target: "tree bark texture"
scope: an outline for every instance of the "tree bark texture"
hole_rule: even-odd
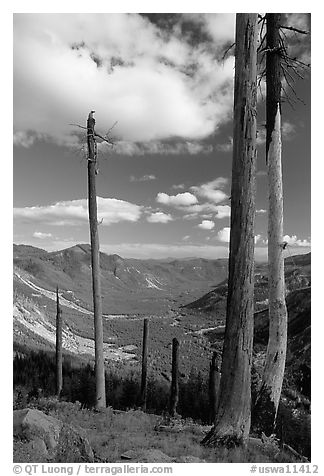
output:
[[[103,350],[103,335],[102,312],[102,301],[101,292],[100,269],[99,242],[97,215],[96,175],[96,146],[94,134],[94,129],[95,121],[90,113],[88,118],[87,125],[88,161],[88,204],[90,231],[91,247],[92,282],[93,294],[94,322],[95,356],[96,401],[96,408],[106,408],[105,383],[105,374]]]
[[[56,393],[59,398],[62,390],[63,384],[62,361],[62,312],[60,308],[58,286],[56,289],[56,301],[57,305],[56,320]]]
[[[257,14],[244,14],[236,15],[235,81],[234,86],[234,124],[231,202],[231,223],[228,288],[226,322],[222,362],[219,400],[214,426],[202,443],[208,446],[224,445],[228,447],[246,444],[250,430],[251,376],[253,329],[254,248],[255,188],[256,144],[257,58]]]
[[[149,322],[147,318],[144,319],[143,332],[143,336],[142,359],[142,364],[141,387],[141,399],[140,397],[141,402],[142,410],[146,412],[147,398],[147,368],[148,346],[148,340],[149,326]]]
[[[170,414],[173,418],[176,414],[177,407],[179,396],[179,384],[178,380],[179,374],[179,343],[177,339],[173,337],[172,346],[172,378],[171,383],[170,406]]]
[[[281,154],[282,150],[281,137],[281,77],[279,41],[279,28],[281,14],[266,14],[267,30],[267,47],[266,80],[267,135],[266,142],[266,157],[268,172],[269,205],[268,216],[268,265],[269,287],[269,337],[263,377],[260,391],[257,398],[253,419],[257,427],[266,433],[271,434],[274,428],[280,398],[285,366],[287,343],[287,329],[288,319],[285,298],[285,287],[283,245],[283,190]]]

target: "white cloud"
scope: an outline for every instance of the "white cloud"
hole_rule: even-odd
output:
[[[213,221],[209,220],[204,220],[197,226],[200,228],[204,230],[211,230],[215,227],[215,223]]]
[[[199,186],[193,186],[189,189],[198,195],[208,199],[216,203],[222,202],[229,197],[222,189],[228,182],[228,178],[219,177],[212,181],[206,183]]]
[[[30,134],[29,135],[27,131],[22,131],[18,132],[13,133],[13,145],[24,147],[27,148],[34,144],[36,138],[35,134]]]
[[[88,222],[88,201],[84,199],[58,202],[52,205],[27,207],[21,208],[14,208],[14,218],[24,223],[39,223],[56,226],[71,225],[80,225]],[[102,225],[104,226],[123,221],[135,222],[139,220],[142,212],[142,207],[125,201],[112,198],[107,198],[97,197],[98,209],[98,221],[102,220]]]
[[[215,42],[221,48],[225,43],[234,41],[235,29],[235,14],[219,13],[185,13],[183,17],[201,25],[207,34],[211,36]]]
[[[286,140],[290,140],[293,136],[295,132],[296,128],[293,124],[285,120],[282,124],[282,138]],[[266,143],[266,128],[263,126],[258,129],[257,136],[257,141],[256,141],[258,145],[262,145]],[[259,173],[257,173],[257,175],[262,175]]]
[[[217,234],[218,239],[222,242],[229,243],[230,239],[230,227],[224,227],[224,228],[220,230]]]
[[[290,235],[286,235],[283,237],[283,241],[289,243],[287,244],[291,246],[304,247],[309,247],[311,246],[311,242],[309,240],[303,239],[304,240],[298,239],[296,235],[288,236]]]
[[[203,213],[202,218],[207,214],[215,214],[215,218],[220,219],[230,216],[230,210],[231,212],[230,206],[226,205],[217,205],[213,203],[206,202],[204,203],[197,203],[192,205],[182,206],[176,207],[180,210],[186,214],[183,218],[196,218],[199,214]]]
[[[173,220],[172,216],[170,214],[166,214],[162,212],[156,212],[147,217],[147,221],[151,223],[167,223]]]
[[[33,233],[33,237],[40,239],[52,238],[54,236],[50,233],[48,233],[38,232],[37,231]]]
[[[266,214],[267,212],[267,210],[265,209],[257,209],[256,212],[258,214]]]
[[[256,236],[255,234],[254,241],[256,245],[259,241],[260,241],[261,237],[260,233],[259,235],[258,233]]]
[[[231,137],[229,137],[227,143],[219,144],[217,144],[216,148],[218,151],[225,152],[231,152],[233,149],[233,138]]]
[[[200,153],[207,154],[213,152],[213,146],[209,144],[205,144],[195,141],[185,141],[173,143],[164,143],[160,141],[136,142],[121,140],[116,140],[113,147],[104,142],[99,143],[98,147],[101,152],[110,154],[115,153],[121,155],[148,155],[146,154],[155,155],[170,155],[187,154],[194,155]]]
[[[148,174],[140,177],[136,177],[132,175],[130,177],[130,181],[133,182],[140,182],[156,180],[156,176],[152,174]]]
[[[198,202],[197,198],[192,194],[188,192],[180,193],[176,195],[171,196],[165,193],[161,192],[157,193],[156,201],[159,203],[166,205],[178,207],[181,206],[187,206],[195,204]]]
[[[183,184],[175,184],[174,186],[173,184],[171,188],[174,189],[184,189],[185,187],[185,185]]]
[[[291,123],[287,121],[284,121],[282,125],[282,134],[285,139],[290,139],[293,135],[295,133],[296,127]]]
[[[14,14],[14,129],[16,133],[34,132],[62,144],[74,144],[80,131],[66,125],[70,123],[84,124],[89,110],[96,110],[97,130],[104,132],[117,120],[114,133],[121,141],[157,141],[178,136],[188,141],[187,147],[188,153],[196,153],[201,146],[192,141],[208,136],[231,117],[232,109],[233,75],[233,56],[228,57],[225,61],[215,59],[214,49],[209,45],[188,42],[174,31],[162,32],[139,14],[94,14],[90,13],[56,14]],[[233,18],[207,15],[204,20],[207,29],[213,33],[215,40],[224,41],[232,35],[224,24],[233,24]],[[57,81],[58,71],[61,77]]]
[[[220,219],[228,217],[230,217],[231,211],[231,207],[228,205],[217,205],[215,208],[217,213],[216,216],[216,218]]]

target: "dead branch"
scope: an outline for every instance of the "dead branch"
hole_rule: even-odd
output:
[[[286,26],[280,25],[279,27],[282,29],[291,30],[289,31],[294,31],[294,32],[306,35],[309,35],[310,33],[309,31],[301,30],[297,28],[293,27]]]
[[[78,124],[73,123],[69,123],[69,125],[74,126],[87,130],[87,127],[82,126]]]
[[[98,137],[109,144],[110,145],[114,145],[114,143],[111,139],[107,138],[107,137],[109,133],[117,123],[119,121],[116,121],[113,126],[109,129],[105,137],[95,131],[93,135],[96,137]],[[69,125],[81,128],[81,129],[88,130],[88,128],[79,124],[71,123]]]
[[[235,46],[235,42],[229,46],[226,50],[223,55],[222,60],[225,60],[226,56],[231,49]]]
[[[118,121],[115,121],[115,122],[110,129],[109,128],[106,134],[107,137],[109,134],[116,125],[117,125]]]

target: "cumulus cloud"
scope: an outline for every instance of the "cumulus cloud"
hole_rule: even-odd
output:
[[[29,132],[63,144],[74,144],[77,140],[76,130],[66,128],[69,123],[85,123],[88,110],[96,110],[97,130],[107,130],[117,119],[118,123],[114,131],[120,140],[134,142],[158,141],[174,137],[188,139],[187,150],[191,153],[197,153],[201,145],[191,142],[209,135],[230,118],[232,111],[233,77],[233,57],[229,56],[225,61],[215,58],[215,44],[189,42],[176,33],[176,29],[164,31],[139,14],[66,14],[20,13],[14,15],[14,131],[19,134]],[[200,21],[210,33],[212,41],[219,41],[219,46],[230,37],[228,24],[234,25],[233,18],[208,14]],[[117,148],[127,149],[123,141]]]
[[[52,205],[27,207],[21,208],[14,208],[14,219],[23,223],[39,223],[56,226],[73,225],[81,225],[88,222],[88,201],[85,199],[65,201],[58,202]],[[107,198],[97,197],[98,209],[98,221],[102,220],[102,225],[104,226],[123,221],[134,222],[138,221],[142,212],[142,207],[125,201],[112,198]]]
[[[156,212],[154,213],[153,213],[147,217],[147,221],[151,223],[167,223],[173,220],[172,216],[163,212]]]
[[[218,239],[222,242],[229,243],[230,239],[230,227],[224,227],[224,228],[220,230],[217,234]]]
[[[222,190],[228,182],[227,178],[220,177],[199,186],[192,186],[190,190],[199,196],[206,198],[216,203],[221,202],[228,198],[228,195]]]
[[[283,237],[283,241],[289,243],[287,244],[291,246],[304,247],[309,247],[311,246],[311,242],[309,240],[303,239],[304,240],[298,239],[296,235],[288,236],[290,235],[286,235]]]
[[[152,174],[147,174],[149,175],[144,175],[140,177],[136,177],[132,175],[130,177],[130,181],[133,182],[140,182],[156,180],[156,176]]]
[[[156,200],[157,202],[165,205],[179,207],[192,205],[197,203],[198,201],[195,195],[194,195],[189,192],[180,193],[176,195],[169,195],[165,193],[161,192],[160,191],[157,195]]]
[[[213,221],[209,220],[204,220],[197,226],[200,228],[204,230],[211,230],[215,227],[215,223]]]
[[[40,239],[52,238],[54,236],[50,233],[39,232],[35,231],[33,234],[33,237]]]

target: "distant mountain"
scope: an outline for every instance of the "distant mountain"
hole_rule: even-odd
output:
[[[285,279],[287,292],[306,287],[311,286],[311,253],[303,255],[297,255],[285,259]],[[223,313],[225,317],[227,293],[227,278],[212,290],[198,299],[183,306],[184,308],[204,313]],[[257,263],[255,267],[255,287],[254,291],[255,309],[257,311],[266,308],[268,304],[268,275],[267,264],[263,263]]]
[[[227,274],[227,260],[211,260],[196,258],[181,260],[151,260],[125,259],[116,254],[110,255],[100,252],[101,280],[104,312],[119,313],[151,311],[152,307],[165,310],[171,306],[179,299],[183,302],[189,296],[199,296],[203,291],[223,281]],[[88,309],[92,309],[91,280],[91,250],[89,244],[80,244],[67,249],[51,252],[24,245],[14,245],[15,283],[22,282],[22,274],[27,273],[28,280],[38,287],[51,291],[58,285],[62,291],[70,292],[70,299],[74,297]]]

